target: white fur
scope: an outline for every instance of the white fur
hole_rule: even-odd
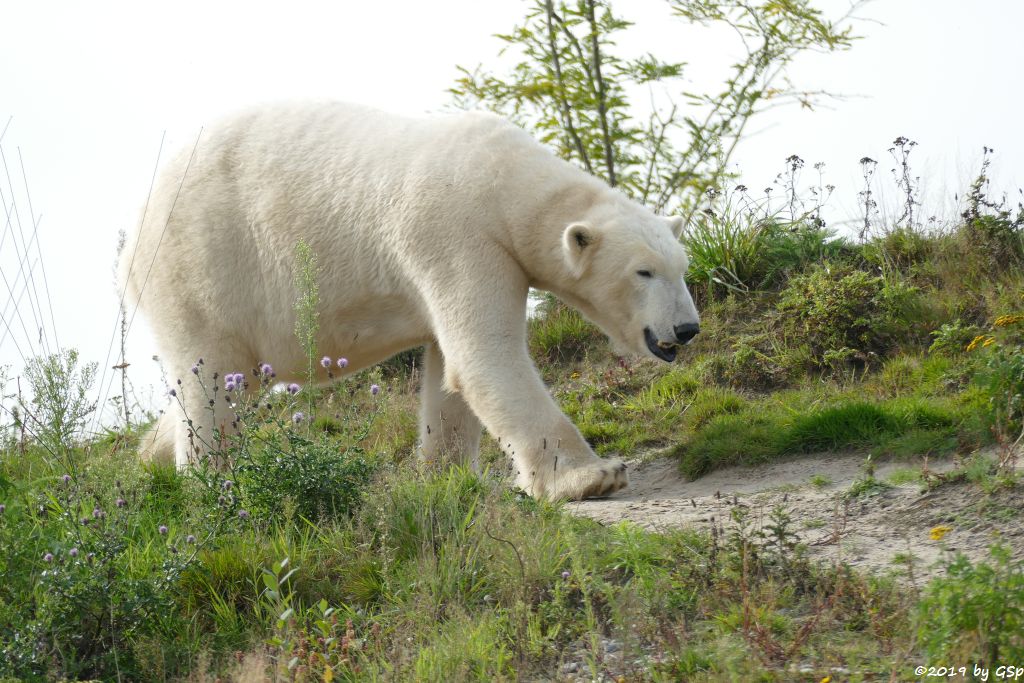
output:
[[[600,460],[551,398],[528,355],[525,318],[528,288],[549,289],[603,328],[622,352],[650,355],[642,332],[646,326],[661,340],[674,340],[673,325],[697,322],[697,312],[682,280],[688,261],[676,238],[682,222],[658,217],[545,150],[522,130],[490,114],[474,113],[427,119],[403,118],[343,103],[272,106],[238,115],[206,131],[186,175],[189,149],[163,172],[138,235],[126,244],[118,264],[121,283],[127,283],[129,307],[138,300],[151,261],[154,265],[139,304],[153,325],[170,378],[185,381],[184,402],[190,417],[206,432],[231,418],[220,403],[212,414],[199,392],[188,388],[192,363],[203,356],[207,372],[247,371],[261,361],[272,362],[281,381],[300,378],[304,360],[296,336],[292,274],[296,242],[306,240],[320,262],[320,351],[349,359],[348,373],[373,365],[404,349],[427,344],[422,401],[421,439],[424,456],[475,462],[482,426],[514,457],[520,486],[533,494],[558,500],[606,494],[627,485],[625,467],[617,460]],[[187,430],[180,411],[171,408],[157,426],[146,447],[151,457],[174,457],[179,466],[188,463]]]

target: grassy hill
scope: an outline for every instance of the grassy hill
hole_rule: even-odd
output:
[[[910,680],[917,665],[1024,664],[1024,576],[1020,559],[996,542],[988,561],[952,560],[944,575],[918,590],[895,576],[874,576],[810,560],[782,506],[760,527],[739,516],[729,533],[649,532],[627,524],[606,527],[512,491],[493,474],[504,467],[494,444],[484,447],[489,472],[439,471],[415,464],[416,353],[409,353],[373,371],[322,388],[276,393],[258,370],[246,378],[253,393],[239,403],[240,436],[217,442],[213,460],[188,471],[139,463],[134,453],[141,424],[84,442],[74,436],[88,406],[80,399],[90,378],[70,355],[38,360],[31,374],[36,402],[18,407],[5,431],[0,474],[0,680],[807,680]],[[617,360],[599,333],[571,310],[546,299],[530,324],[533,353],[560,403],[600,453],[656,453],[676,460],[686,476],[827,450],[858,450],[877,459],[957,455],[964,466],[942,480],[994,491],[1021,486],[1013,465],[1024,416],[1024,216],[986,198],[978,181],[960,219],[945,227],[901,223],[854,241],[833,236],[813,214],[786,221],[742,207],[742,192],[703,211],[685,238],[693,258],[690,283],[703,314],[702,332],[673,366]],[[224,392],[217,379],[202,370],[179,390]]]

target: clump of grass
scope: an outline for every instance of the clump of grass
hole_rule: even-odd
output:
[[[686,280],[710,301],[718,295],[744,293],[777,286],[789,276],[822,259],[839,256],[848,249],[847,243],[828,230],[811,214],[797,216],[791,213],[790,220],[782,220],[781,211],[771,209],[770,201],[752,199],[742,185],[727,192],[711,191],[708,206],[696,215],[684,236],[684,243],[692,261]]]
[[[551,299],[543,302],[538,308],[537,315],[530,320],[529,325],[530,346],[533,353],[548,363],[556,364],[573,362],[582,360],[603,342],[604,337],[600,331],[573,309]]]
[[[873,403],[846,397],[834,405],[793,413],[784,404],[762,401],[749,403],[739,411],[715,416],[673,448],[672,454],[680,458],[682,471],[689,477],[695,478],[715,468],[734,465],[752,465],[783,457],[813,452],[873,448],[882,453],[913,454],[905,445],[913,438],[917,444],[927,441],[936,452],[948,452],[957,446],[956,434],[961,418],[957,410],[941,401],[922,398],[892,399]]]

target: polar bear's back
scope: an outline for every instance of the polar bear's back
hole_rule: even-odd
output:
[[[228,118],[204,130],[194,158],[186,148],[162,172],[137,237],[126,244],[119,262],[120,281],[127,284],[129,304],[137,300],[145,283],[142,307],[150,318],[195,318],[199,324],[218,326],[223,321],[251,335],[265,333],[268,325],[285,325],[294,299],[292,272],[296,242],[307,241],[322,266],[321,288],[338,288],[370,301],[403,286],[394,250],[408,252],[410,239],[446,238],[429,232],[437,226],[429,220],[430,211],[451,212],[451,193],[460,192],[462,210],[469,211],[482,179],[492,175],[480,166],[499,162],[501,155],[484,141],[490,136],[523,136],[516,144],[535,145],[530,137],[497,117],[475,113],[417,119],[393,115],[360,106],[333,102],[263,106]]]

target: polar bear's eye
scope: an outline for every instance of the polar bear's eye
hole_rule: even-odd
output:
[[[653,277],[651,271],[647,270],[641,270],[637,271],[637,275],[638,275],[645,278],[649,278]]]

